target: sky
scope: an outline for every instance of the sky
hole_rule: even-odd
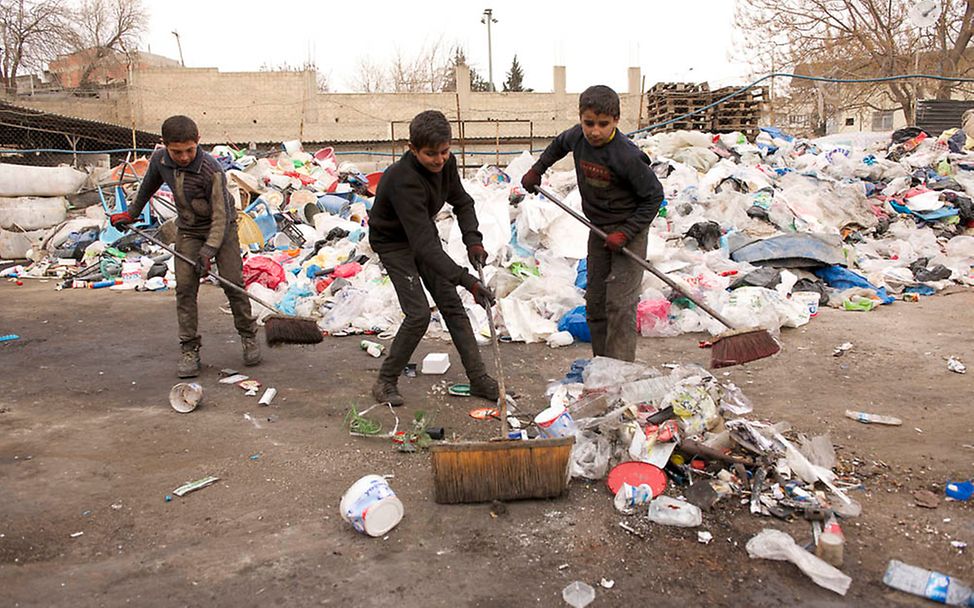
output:
[[[649,0],[583,4],[494,0],[477,4],[465,1],[417,0],[345,2],[277,2],[246,0],[211,2],[203,0],[142,0],[149,11],[149,29],[140,48],[178,60],[179,55],[173,30],[178,31],[186,67],[215,67],[226,72],[259,70],[261,66],[302,65],[310,58],[327,77],[331,91],[352,92],[357,67],[363,58],[387,66],[399,51],[407,58],[440,40],[444,46],[463,45],[469,62],[485,79],[489,72],[487,27],[480,22],[485,9],[491,8],[496,22],[491,25],[493,81],[500,91],[515,54],[525,73],[524,85],[544,93],[553,89],[552,66],[566,65],[568,92],[579,92],[592,84],[606,84],[620,91],[627,90],[627,67],[641,67],[648,87],[657,82],[709,80],[713,86],[745,83],[748,67],[732,61],[734,0]]]

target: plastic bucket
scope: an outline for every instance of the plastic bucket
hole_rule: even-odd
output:
[[[537,415],[534,420],[541,434],[545,438],[557,438],[570,436],[574,434],[575,430],[575,425],[573,420],[567,410],[562,406],[551,406]]]
[[[380,171],[376,172],[370,173],[365,176],[367,181],[367,190],[371,196],[375,196],[377,189],[379,183],[384,173]]]
[[[378,475],[367,475],[355,482],[344,494],[340,503],[340,513],[343,519],[348,522],[359,532],[375,537],[382,536],[398,525],[404,515],[404,507],[384,478]]]
[[[811,317],[817,316],[818,312],[820,298],[820,294],[816,292],[796,292],[792,294],[792,300],[807,308]]]
[[[194,411],[202,399],[203,395],[203,390],[201,385],[197,383],[178,383],[172,387],[169,397],[171,407],[179,413],[188,413]]]
[[[350,210],[350,203],[346,198],[335,195],[324,195],[318,199],[318,205],[322,210],[334,215],[346,218]]]

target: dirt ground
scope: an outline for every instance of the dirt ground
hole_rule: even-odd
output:
[[[964,291],[859,314],[825,310],[805,328],[784,331],[782,355],[726,372],[755,403],[755,417],[789,421],[798,431],[831,434],[843,462],[854,462],[863,490],[851,493],[863,505],[863,516],[845,523],[845,567],[854,582],[845,598],[821,589],[788,563],[749,559],[743,545],[765,526],[788,530],[800,544],[810,541],[810,525],[751,516],[738,500],[724,500],[703,518],[714,542],[699,545],[695,531],[644,524],[646,538],[630,535],[618,523],[641,523],[616,513],[604,483],[573,483],[566,498],[510,503],[506,513],[492,518],[489,505],[444,506],[433,503],[429,455],[400,453],[387,441],[348,437],[341,424],[350,405],[369,406],[367,391],[379,363],[358,348],[359,337],[327,338],[322,345],[265,351],[265,362],[249,373],[280,392],[271,407],[261,407],[238,388],[217,383],[220,368],[241,366],[239,345],[220,289],[201,289],[205,403],[189,415],[176,414],[167,403],[177,358],[174,294],[72,290],[55,293],[54,282],[0,283],[0,334],[17,333],[22,339],[0,345],[0,606],[562,606],[561,588],[577,579],[597,586],[596,606],[782,606],[921,606],[927,602],[888,589],[880,582],[888,559],[896,558],[974,582],[974,559],[949,541],[974,542],[974,503],[943,502],[934,510],[915,507],[911,492],[927,488],[942,497],[946,479],[970,479],[974,464],[971,375],[949,373],[943,357],[953,354],[974,365],[974,292]],[[405,519],[383,539],[358,535],[338,514],[339,497],[352,482],[368,473],[395,474],[390,482],[405,506]],[[527,408],[541,409],[545,384],[564,375],[573,359],[590,355],[586,344],[553,350],[543,345],[502,345],[512,385]],[[443,396],[436,386],[463,379],[457,363],[446,375],[401,379],[408,416],[419,407],[435,413],[437,424],[465,439],[485,439],[495,428],[465,415],[484,401]],[[708,361],[693,336],[640,340],[639,359],[650,364]],[[902,427],[867,426],[842,417],[847,407],[902,417]],[[209,475],[221,477],[217,484],[169,502],[164,498],[182,483]],[[451,347],[427,338],[414,358]],[[833,347],[848,340],[856,346],[842,358],[832,357]],[[598,586],[602,578],[615,582],[611,590]]]

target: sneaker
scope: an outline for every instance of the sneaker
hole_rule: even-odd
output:
[[[482,376],[470,380],[470,395],[497,402],[499,396],[499,390],[498,383],[490,376],[486,374]]]
[[[254,366],[259,364],[262,359],[261,350],[257,338],[252,336],[253,337],[241,337],[241,340],[243,352],[243,361],[246,366]]]
[[[373,396],[378,403],[388,403],[393,406],[400,406],[404,404],[404,399],[399,393],[397,385],[395,381],[388,381],[380,378],[373,386],[371,390]]]
[[[182,355],[177,367],[177,376],[180,378],[191,378],[196,377],[200,374],[201,368],[201,360],[197,349],[183,351]]]

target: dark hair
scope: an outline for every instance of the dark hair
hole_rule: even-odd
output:
[[[618,94],[608,86],[602,85],[594,85],[582,92],[579,98],[579,115],[587,110],[591,110],[597,114],[605,114],[617,119],[620,117],[620,102]]]
[[[409,135],[410,143],[417,149],[439,146],[444,143],[449,143],[452,138],[451,125],[442,112],[435,110],[427,110],[416,115],[409,124]]]
[[[164,121],[161,128],[162,139],[165,144],[176,142],[199,141],[199,131],[197,125],[191,118],[181,115],[175,115],[168,118]]]

